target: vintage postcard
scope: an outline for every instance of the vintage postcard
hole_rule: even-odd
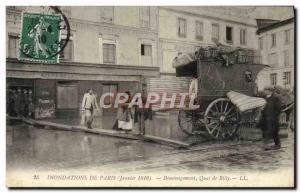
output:
[[[231,188],[242,187],[255,188],[270,187],[291,188],[295,187],[295,80],[295,7],[291,6],[44,6],[6,6],[6,183],[9,188],[22,187],[162,187],[180,188],[187,187],[227,187]]]

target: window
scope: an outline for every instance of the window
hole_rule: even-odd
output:
[[[108,44],[104,43],[103,46],[103,63],[110,63],[114,64],[116,59],[116,45],[114,44]]]
[[[285,32],[285,44],[289,44],[290,42],[290,30],[285,30],[284,34]]]
[[[70,61],[72,61],[73,57],[73,41],[71,40],[69,40],[66,46],[62,52],[60,52],[60,59]],[[62,46],[66,40],[64,38],[62,41]]]
[[[271,34],[271,47],[276,47],[276,34]]]
[[[284,85],[291,85],[291,72],[284,72],[283,75]]]
[[[16,35],[9,35],[9,46],[8,44],[9,50],[8,57],[11,58],[17,58],[19,54],[19,37]]]
[[[180,18],[178,18],[178,36],[181,37],[186,37],[186,27],[187,29],[186,19]]]
[[[64,84],[59,84],[57,88],[57,108],[60,109],[74,109],[78,108],[78,86],[70,83],[62,83]]]
[[[198,21],[196,21],[195,26],[196,27],[195,32],[195,39],[200,40],[202,41],[203,39],[203,23]]]
[[[113,23],[114,13],[114,7],[112,6],[104,6],[106,7],[101,7],[101,22],[109,23]]]
[[[151,45],[141,44],[141,54],[142,58],[141,59],[142,65],[152,65],[152,47]]]
[[[283,51],[284,59],[284,66],[289,66],[289,54],[288,50],[284,50],[286,51]]]
[[[139,8],[140,14],[140,26],[145,28],[149,28],[150,26],[150,8],[148,7],[141,7]]]
[[[247,43],[247,30],[245,29],[240,29],[240,44],[242,45],[246,45]]]
[[[226,26],[226,39],[227,43],[233,43],[233,28],[232,27]]]
[[[259,37],[259,49],[261,49],[262,51],[263,47],[263,37]]]
[[[218,43],[219,39],[219,25],[217,24],[212,24],[212,41],[217,41]]]
[[[271,73],[270,76],[270,81],[272,86],[276,86],[277,84],[277,73]]]
[[[272,53],[267,56],[269,56],[268,61],[269,65],[272,67],[277,67],[278,65],[278,57],[277,53]]]
[[[144,56],[151,56],[152,54],[152,46],[150,45],[141,44],[141,55]]]

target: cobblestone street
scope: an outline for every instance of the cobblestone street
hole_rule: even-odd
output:
[[[131,140],[108,137],[80,132],[50,130],[37,128],[24,124],[7,126],[7,171],[11,171],[19,169],[25,170],[27,169],[59,171],[73,171],[84,170],[101,171],[108,169],[112,172],[131,173],[165,171],[182,171],[187,172],[194,171],[245,171],[249,170],[254,171],[268,171],[293,167],[294,161],[294,152],[293,133],[289,133],[289,137],[282,140],[282,146],[281,150],[265,151],[262,148],[262,142],[258,141],[254,142],[248,141],[210,141],[199,144],[186,149],[178,149],[153,143],[137,140]]]

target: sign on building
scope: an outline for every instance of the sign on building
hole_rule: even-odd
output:
[[[20,47],[20,51],[19,58],[20,60],[33,61],[44,63],[57,63],[59,58],[58,51],[59,53],[60,37],[60,24],[61,16],[53,14],[29,13],[22,13],[22,25]]]

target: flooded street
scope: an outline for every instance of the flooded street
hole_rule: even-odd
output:
[[[109,169],[113,172],[136,172],[147,171],[151,172],[160,171],[201,171],[220,170],[224,171],[245,170],[270,170],[293,166],[294,154],[292,135],[282,141],[283,149],[272,151],[263,151],[261,147],[261,142],[249,142],[239,143],[235,141],[231,141],[217,142],[218,141],[207,142],[194,146],[188,149],[177,149],[166,146],[139,140],[132,140],[109,137],[81,132],[62,131],[38,128],[25,124],[7,125],[7,171],[11,171],[20,169],[25,170],[41,170],[71,171],[80,169],[85,170],[100,170]]]
[[[7,168],[26,168],[30,169],[35,168],[42,168],[57,169],[69,167],[74,167],[88,165],[92,166],[96,164],[124,160],[134,160],[138,158],[157,156],[173,150],[169,147],[139,141],[114,138],[80,132],[57,131],[51,130],[39,129],[23,124],[25,125],[9,126],[7,128]]]

